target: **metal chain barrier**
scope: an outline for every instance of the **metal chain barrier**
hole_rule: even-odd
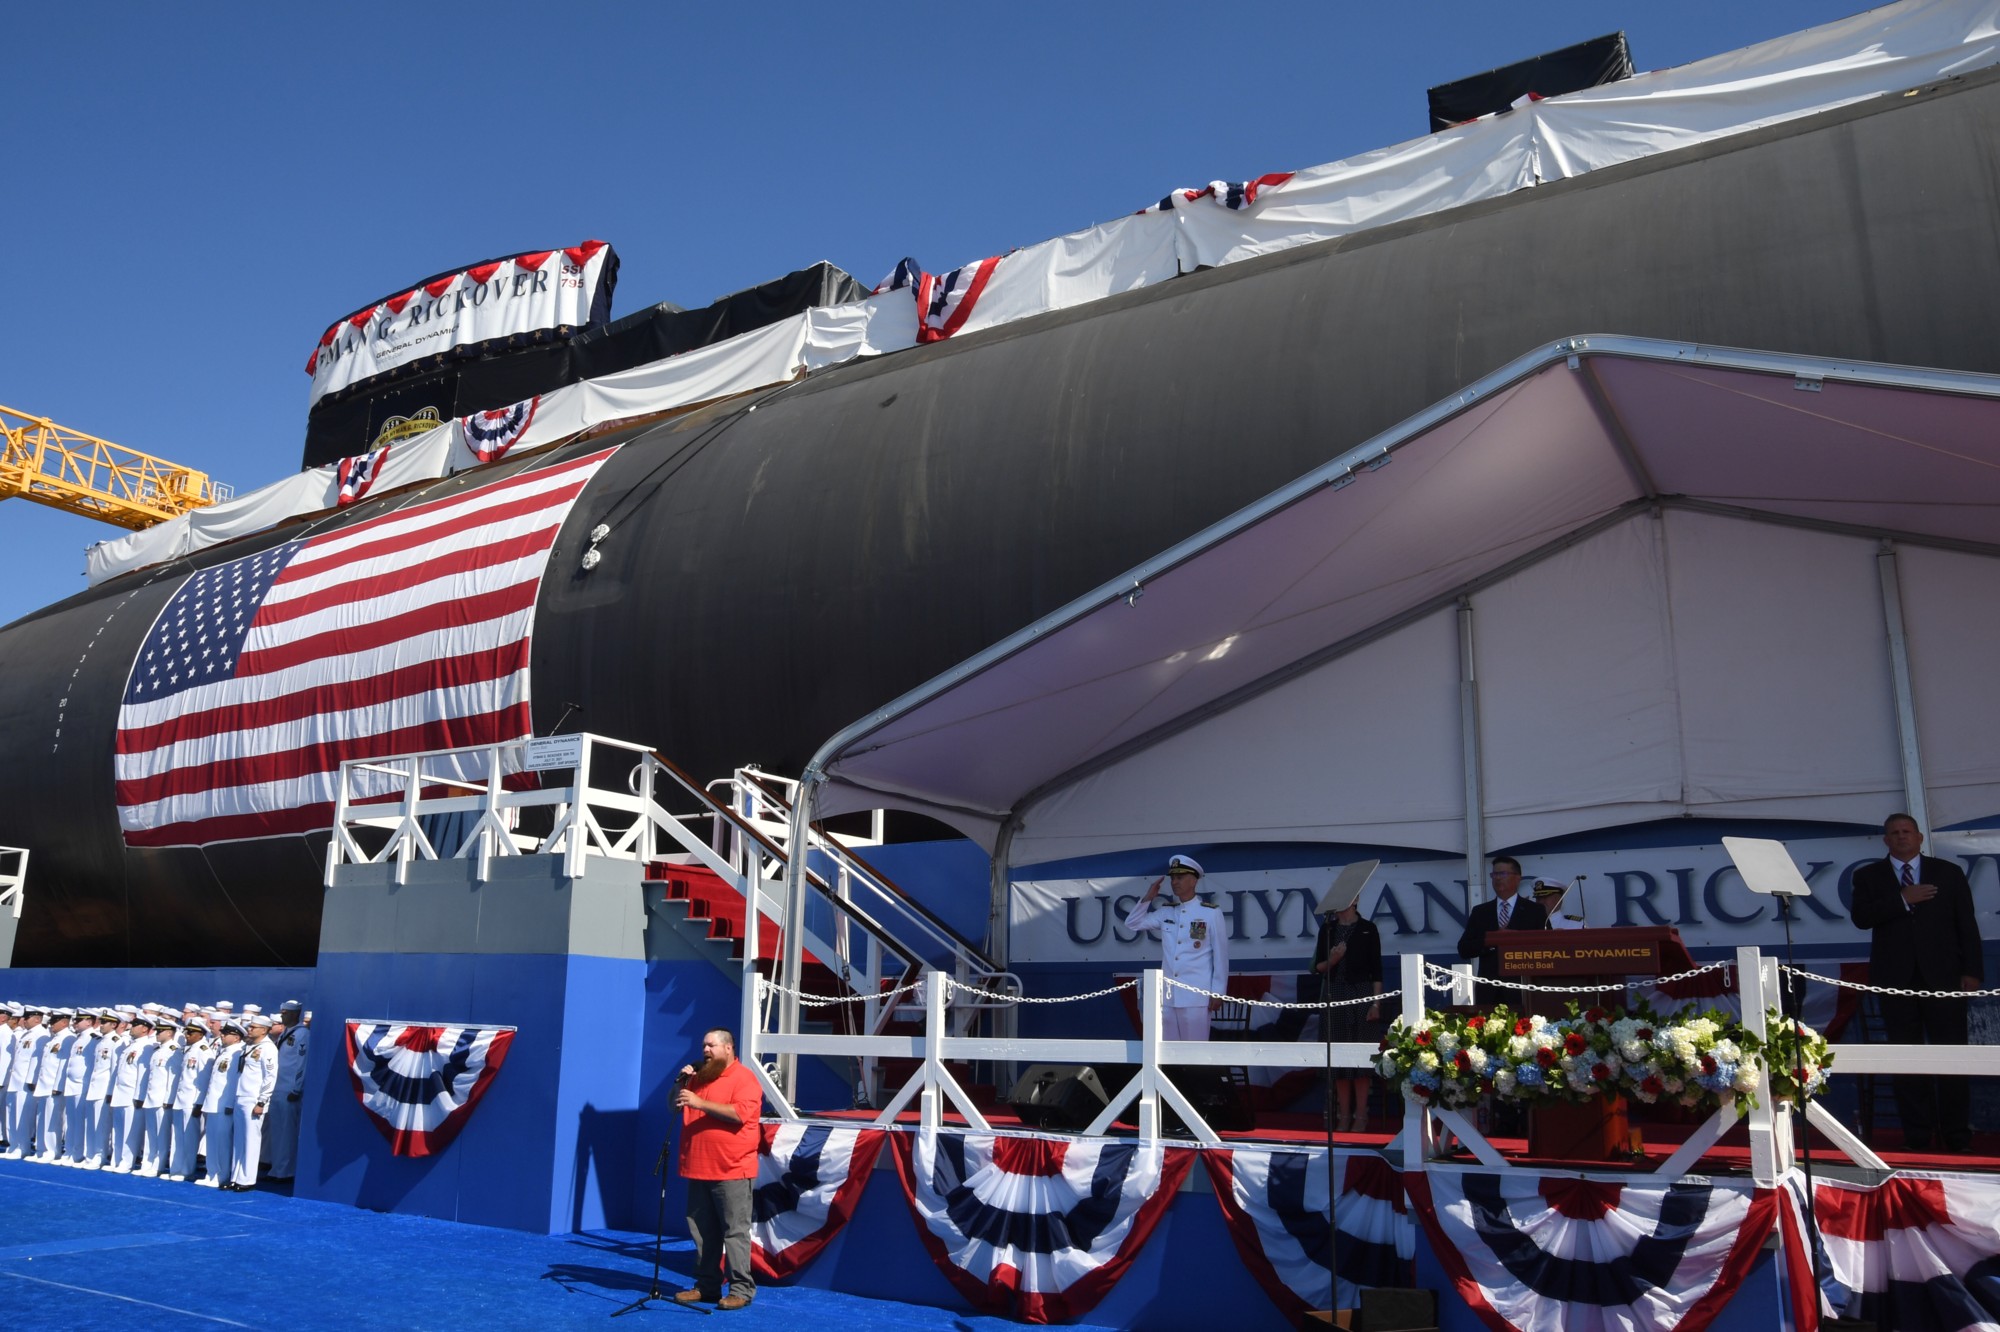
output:
[[[1047,997],[1033,997],[1025,995],[999,996],[1011,1002],[1022,1004],[1051,1004],[1083,1001],[1110,996],[1135,987],[1139,983],[1135,980],[1129,980],[1110,987],[1082,994]],[[962,990],[988,998],[994,997],[996,992],[946,977],[946,983],[949,988]]]
[[[1603,985],[1577,986],[1544,985],[1520,981],[1495,979],[1472,974],[1465,977],[1477,985],[1513,990],[1560,994],[1600,994],[1611,988],[1623,988]],[[1735,965],[1732,960],[1720,960],[1682,972],[1647,980],[1646,985],[1658,987],[1688,979]],[[1450,968],[1426,961],[1425,966],[1427,988],[1444,990],[1455,989],[1460,977]]]
[[[766,992],[794,996],[803,1007],[824,1007],[868,1001],[872,999],[888,1000],[921,990],[923,984],[921,980],[893,989],[874,994],[857,993],[844,996],[825,996],[815,995],[765,979],[764,984]]]
[[[1339,1000],[1288,1002],[1257,999],[1220,993],[1163,976],[1164,983],[1168,986],[1232,1003],[1240,1003],[1248,1006],[1281,1010],[1328,1010],[1341,1007],[1374,1004],[1401,995],[1400,989]]]
[[[2000,988],[1972,990],[1922,990],[1888,987],[1828,977],[1780,963],[1780,970],[1800,978],[1850,990],[1886,996],[1930,999],[1991,997],[2000,995]]]

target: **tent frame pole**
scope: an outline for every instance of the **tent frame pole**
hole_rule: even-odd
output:
[[[1902,608],[1897,550],[1893,542],[1884,538],[1876,556],[1885,629],[1887,633],[1906,810],[1923,833],[1928,851],[1930,824],[1911,680],[1908,641]]]
[[[1484,880],[1485,840],[1478,684],[1476,675],[1473,606],[1470,595],[1460,595],[1457,608],[1460,677],[1459,700],[1465,815],[1466,885],[1465,905],[1467,912],[1479,897]]]

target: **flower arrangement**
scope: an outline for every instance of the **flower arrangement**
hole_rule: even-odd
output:
[[[1581,1102],[1622,1094],[1640,1102],[1673,1104],[1705,1112],[1718,1108],[1726,1096],[1750,1104],[1768,1045],[1721,1010],[1661,1017],[1642,1001],[1621,1010],[1571,1004],[1562,1018],[1517,1014],[1504,1005],[1471,1017],[1432,1010],[1413,1028],[1398,1018],[1381,1042],[1376,1070],[1407,1099],[1426,1106],[1460,1109],[1489,1094],[1514,1103]],[[1802,1082],[1811,1094],[1824,1088],[1830,1056],[1825,1040],[1810,1032],[1802,1059],[1793,1061],[1789,1034],[1783,1037],[1782,1060],[1799,1066],[1773,1075],[1774,1097],[1790,1100]],[[1783,1020],[1771,1014],[1774,1031]]]
[[[1771,1066],[1770,1081],[1774,1101],[1798,1101],[1802,1086],[1806,1097],[1822,1096],[1828,1083],[1833,1054],[1828,1041],[1813,1028],[1802,1023],[1794,1024],[1774,1009],[1768,1012],[1766,1047]]]

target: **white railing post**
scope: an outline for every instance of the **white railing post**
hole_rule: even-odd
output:
[[[925,1024],[924,1033],[924,1080],[919,1099],[921,1127],[933,1129],[941,1127],[942,1089],[946,1076],[943,1058],[943,1041],[946,1031],[946,978],[943,973],[934,970],[924,973]]]
[[[407,782],[401,807],[401,823],[397,830],[397,861],[396,880],[398,884],[407,884],[407,871],[415,853],[415,841],[413,833],[421,788],[421,758],[409,759]]]
[[[1159,1089],[1161,1078],[1160,1056],[1163,1022],[1163,980],[1161,970],[1149,968],[1140,973],[1141,1054],[1139,1109],[1139,1139],[1150,1147],[1160,1139]]]
[[[1775,1187],[1780,1173],[1782,1151],[1777,1132],[1777,1118],[1772,1104],[1769,1071],[1770,1052],[1764,1013],[1769,1003],[1761,951],[1752,945],[1737,949],[1737,969],[1743,1026],[1764,1044],[1763,1073],[1754,1094],[1758,1103],[1747,1115],[1752,1174],[1755,1182],[1762,1187]]]
[[[1425,1017],[1425,959],[1421,953],[1404,953],[1401,958],[1402,1015],[1405,1028],[1415,1028]],[[1432,1154],[1431,1124],[1427,1112],[1413,1101],[1405,1099],[1402,1136],[1404,1169],[1410,1169],[1429,1159]]]

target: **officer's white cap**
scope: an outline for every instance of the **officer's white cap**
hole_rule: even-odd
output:
[[[1181,871],[1190,872],[1197,876],[1201,876],[1204,872],[1199,863],[1189,856],[1177,854],[1169,858],[1167,870],[1168,875]]]

